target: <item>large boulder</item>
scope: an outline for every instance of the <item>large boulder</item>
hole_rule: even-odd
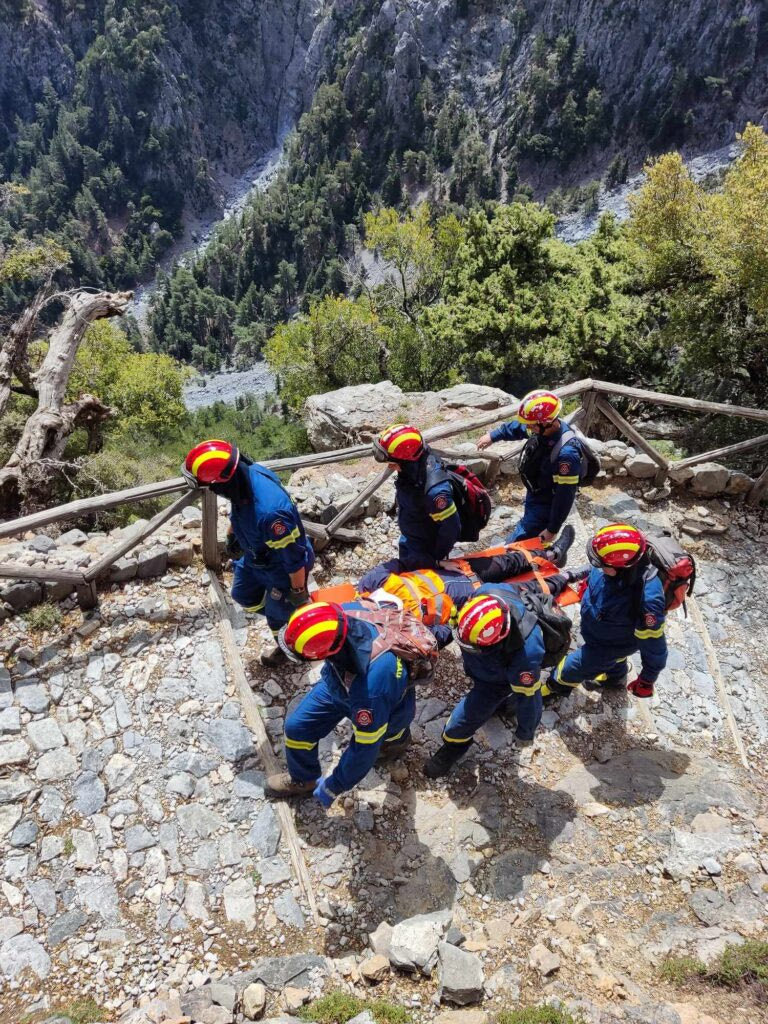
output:
[[[730,472],[725,466],[712,462],[707,462],[693,467],[693,473],[690,484],[694,493],[702,495],[715,495],[724,491],[729,480]]]
[[[514,403],[514,397],[497,388],[471,384],[461,384],[436,392],[404,392],[390,381],[384,381],[377,384],[363,384],[309,397],[305,403],[303,417],[312,447],[318,452],[371,441],[383,428],[394,422],[413,422],[423,428],[448,421],[463,419],[481,410],[493,410]]]
[[[446,408],[462,408],[484,410],[490,410],[514,403],[514,396],[498,388],[475,384],[463,383],[437,392],[437,396]]]
[[[390,423],[398,419],[398,410],[406,398],[400,388],[388,381],[383,381],[377,384],[365,384],[347,387],[324,394],[311,396],[306,400],[303,416],[311,445],[315,451],[331,450],[369,441],[382,429]]]

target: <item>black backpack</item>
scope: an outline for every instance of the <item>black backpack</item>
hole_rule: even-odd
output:
[[[564,444],[575,439],[581,454],[579,477],[579,486],[588,486],[592,484],[601,470],[600,460],[582,433],[575,428],[567,426],[549,453],[550,462],[554,464],[557,460]],[[527,440],[521,457],[520,475],[527,490],[535,494],[541,489],[540,480],[541,465],[548,451],[540,435],[534,435]]]
[[[454,499],[461,522],[461,529],[459,540],[463,542],[478,541],[481,530],[488,524],[492,509],[490,494],[476,475],[463,464],[455,463],[446,463],[430,455],[425,483],[425,490],[446,479],[450,482]]]
[[[534,627],[538,625],[541,629],[544,642],[545,652],[542,664],[543,668],[555,666],[566,656],[570,648],[572,622],[557,606],[551,594],[539,593],[528,590],[518,591],[517,595],[525,608],[525,612],[521,616],[517,607],[509,603],[509,593],[499,588],[489,587],[482,592],[495,597],[509,607],[512,619],[510,632],[504,641],[505,650],[513,653],[521,648]]]

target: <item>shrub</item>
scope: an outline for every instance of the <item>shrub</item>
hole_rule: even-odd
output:
[[[51,603],[44,603],[31,608],[25,615],[28,628],[34,632],[42,632],[50,630],[61,623],[62,615],[60,608],[56,605]]]
[[[403,1007],[396,1005],[384,999],[364,1000],[350,994],[338,990],[329,993],[303,1007],[299,1014],[303,1020],[316,1022],[316,1024],[344,1024],[365,1010],[369,1010],[378,1024],[409,1024],[412,1015]]]

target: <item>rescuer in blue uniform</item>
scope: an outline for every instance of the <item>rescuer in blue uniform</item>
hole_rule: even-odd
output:
[[[314,553],[295,505],[275,474],[242,455],[236,447],[224,441],[213,440],[202,443],[191,450],[185,461],[184,474],[199,485],[205,485],[231,502],[230,527],[227,542],[228,551],[234,558],[234,579],[231,593],[233,600],[249,611],[264,614],[274,635],[288,620],[293,611],[309,600],[307,581],[314,562]],[[272,668],[284,662],[285,656],[276,643],[271,650],[262,653],[261,662]]]
[[[378,633],[374,625],[345,614],[352,609],[363,609],[354,601],[341,605],[317,601],[299,609],[280,633],[281,644],[297,660],[325,660],[320,680],[287,718],[285,724],[285,748],[288,771],[267,777],[267,794],[278,797],[314,795],[324,807],[329,808],[336,797],[358,784],[373,766],[380,754],[390,759],[402,753],[410,742],[409,728],[415,714],[415,697],[408,664],[389,650],[372,659],[372,644]],[[318,755],[318,742],[346,718],[352,722],[353,736],[332,773],[323,780]]]
[[[520,473],[527,490],[523,516],[507,539],[508,543],[538,536],[545,545],[556,537],[570,513],[577,493],[582,471],[582,452],[578,439],[565,422],[560,419],[562,401],[551,392],[538,390],[530,393],[521,401],[516,422],[507,423],[487,433],[477,441],[477,446],[481,451],[496,441],[528,439],[521,460]]]
[[[385,429],[373,443],[374,457],[397,470],[396,487],[398,522],[401,532],[398,559],[391,561],[392,571],[432,568],[448,556],[461,534],[461,522],[450,481],[442,470],[441,463],[428,449],[420,432],[412,425],[398,424]]]
[[[514,696],[516,700],[517,729],[514,735],[521,745],[529,745],[533,740],[542,712],[540,677],[545,648],[542,631],[534,614],[525,607],[515,584],[487,584],[480,587],[470,599],[464,603],[459,613],[455,635],[461,648],[465,672],[473,682],[472,688],[451,713],[443,732],[443,743],[424,765],[424,774],[431,778],[442,776],[469,750],[474,733]]]
[[[647,556],[647,542],[642,532],[627,524],[612,524],[597,531],[588,544],[587,551],[592,568],[582,586],[580,628],[584,644],[560,662],[544,687],[544,694],[565,695],[582,682],[593,688],[597,685],[613,688],[623,688],[628,679],[628,656],[639,651],[642,671],[626,688],[637,697],[646,698],[653,696],[655,682],[667,661],[667,646],[665,632],[665,597],[662,582],[654,569],[650,568]]]

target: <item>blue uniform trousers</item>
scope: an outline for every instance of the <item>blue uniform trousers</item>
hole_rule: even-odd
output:
[[[298,706],[288,717],[285,724],[285,738],[286,756],[289,772],[292,778],[298,781],[310,781],[320,777],[321,771],[318,753],[318,743],[344,719],[350,717],[350,707],[348,693],[341,683],[321,680],[304,698]],[[414,719],[416,706],[414,686],[409,686],[400,702],[390,714],[387,731],[375,747],[401,738]],[[357,741],[353,738],[348,746],[353,747]]]
[[[256,566],[247,554],[233,563],[234,572],[231,596],[234,601],[249,611],[265,615],[270,629],[275,632],[287,623],[295,608],[288,599],[287,595],[290,585],[282,582],[279,586],[266,581],[264,569]]]
[[[600,647],[587,643],[570,653],[559,664],[553,674],[553,679],[564,686],[574,687],[585,681],[595,680],[609,683],[619,681],[627,672],[627,662],[628,654],[614,647]]]
[[[512,533],[506,538],[506,543],[511,543],[539,536],[548,526],[550,515],[550,503],[543,503],[534,501],[527,497],[525,501],[523,515],[514,528]]]
[[[542,715],[542,696],[538,689],[534,695],[513,694],[509,683],[504,681],[492,682],[473,680],[473,687],[454,709],[444,730],[443,738],[446,743],[468,743],[477,729],[492,717],[500,706],[504,704],[510,696],[515,696],[517,701],[517,724],[516,735],[519,739],[532,740]]]

